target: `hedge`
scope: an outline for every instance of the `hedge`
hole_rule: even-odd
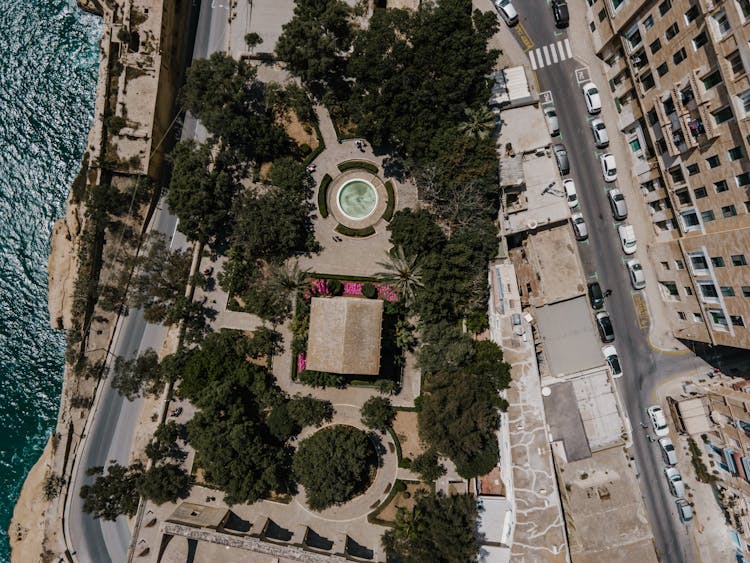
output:
[[[387,507],[396,495],[406,490],[406,483],[400,479],[396,479],[386,499],[376,507],[373,511],[368,514],[367,519],[369,523],[382,525],[385,526],[392,526],[392,523],[380,519],[379,516],[382,511]]]
[[[374,227],[370,226],[360,229],[353,229],[340,224],[334,229],[339,233],[346,236],[353,237],[365,237],[373,235],[376,232]]]
[[[337,165],[340,171],[343,172],[350,170],[357,169],[361,169],[369,172],[376,175],[378,171],[378,167],[374,164],[368,161],[360,160],[350,160],[342,162]]]
[[[327,207],[327,197],[328,189],[332,181],[332,177],[327,174],[322,178],[318,191],[318,207],[322,218],[328,217],[329,213]]]
[[[390,180],[385,182],[385,186],[387,193],[387,203],[383,218],[386,222],[390,222],[393,216],[395,205],[395,194],[393,185]]]

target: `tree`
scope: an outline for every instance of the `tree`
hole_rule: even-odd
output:
[[[511,380],[510,366],[505,362],[502,350],[495,342],[489,340],[475,341],[474,344],[475,354],[473,360],[468,367],[468,371],[477,376],[489,378],[493,383],[496,389],[501,390],[508,388]]]
[[[158,505],[168,502],[173,502],[180,498],[185,498],[188,496],[191,484],[191,479],[184,469],[174,464],[166,464],[164,465],[154,465],[143,474],[138,482],[137,489],[141,496],[156,503]]]
[[[83,500],[83,510],[96,518],[115,521],[119,515],[133,516],[137,510],[139,502],[139,497],[137,486],[142,474],[142,466],[136,465],[125,467],[118,464],[108,466],[106,476],[103,467],[93,467],[88,469],[86,475],[97,477],[92,485],[83,485],[80,490],[80,495]]]
[[[332,419],[334,412],[331,402],[314,398],[310,395],[304,396],[297,394],[289,401],[288,406],[289,416],[302,428],[306,426],[319,426],[323,423]]]
[[[407,257],[402,247],[393,247],[389,253],[387,262],[379,262],[378,265],[384,268],[383,272],[377,274],[381,282],[391,285],[396,290],[400,297],[408,303],[412,301],[417,290],[423,286],[420,268],[415,257]]]
[[[384,432],[387,428],[391,426],[396,413],[389,399],[378,396],[373,396],[364,403],[361,409],[361,420],[367,427]]]
[[[363,491],[369,483],[371,470],[375,459],[375,451],[367,435],[361,430],[347,426],[334,426],[322,429],[300,443],[293,460],[293,469],[300,483],[305,487],[308,505],[314,510],[322,510],[332,505],[347,501]]]
[[[412,461],[410,469],[420,475],[423,480],[430,483],[435,481],[442,476],[446,474],[446,469],[443,465],[439,463],[438,457],[438,453],[434,448],[430,448],[418,456]]]
[[[458,125],[457,129],[459,133],[466,135],[467,137],[479,140],[487,139],[495,128],[496,118],[495,114],[486,106],[481,106],[477,108],[465,108],[466,120]]]
[[[126,360],[121,356],[116,357],[113,365],[111,386],[121,395],[132,400],[143,392],[150,395],[155,395],[161,392],[169,376],[161,370],[158,357],[155,351],[149,348],[136,358]]]
[[[191,240],[206,243],[213,241],[220,246],[230,232],[230,213],[235,197],[241,186],[235,179],[230,156],[226,151],[212,152],[212,147],[205,144],[197,144],[193,141],[181,141],[172,149],[173,169],[167,196],[168,207],[180,218],[178,229]]]
[[[418,352],[418,364],[423,373],[427,376],[438,373],[454,373],[468,365],[475,355],[475,348],[474,343],[468,335],[462,332],[456,324],[443,321],[435,324],[426,324],[422,335],[423,343]]]
[[[184,107],[197,116],[209,131],[225,143],[245,161],[253,163],[267,162],[286,151],[289,141],[282,127],[274,122],[275,116],[266,102],[266,86],[257,79],[257,70],[249,62],[236,60],[224,53],[214,52],[209,59],[195,59],[191,64],[181,96]]]
[[[352,31],[349,23],[350,9],[342,0],[295,0],[294,16],[290,21],[282,26],[282,32],[276,44],[277,57],[286,63],[287,68],[293,75],[297,76],[310,86],[322,86],[337,79],[342,75],[346,59],[346,54],[351,47]]]
[[[425,255],[440,251],[447,241],[447,237],[436,222],[434,217],[428,210],[420,209],[415,211],[409,208],[395,212],[393,219],[389,224],[387,228],[390,233],[390,240],[394,247],[401,246],[407,256]]]
[[[187,440],[187,433],[184,425],[178,425],[175,421],[170,421],[165,424],[161,424],[157,429],[154,434],[153,440],[146,446],[145,453],[154,463],[169,458],[179,461],[183,460],[188,455],[178,446],[177,440]]]
[[[479,547],[476,529],[477,509],[475,500],[470,494],[448,496],[430,495],[418,499],[412,512],[400,506],[398,510],[394,527],[383,535],[382,542],[389,557],[407,563],[420,563],[424,561],[432,561],[438,563],[469,562],[477,560]]]
[[[310,273],[310,269],[300,269],[297,259],[290,264],[278,265],[280,264],[272,264],[269,277],[272,288],[279,292],[289,295],[294,295],[309,288],[310,284],[309,277]]]
[[[130,307],[143,308],[144,312],[144,318],[149,322],[155,323],[164,321],[175,306],[176,301],[185,294],[192,258],[192,253],[188,251],[170,250],[165,236],[152,236],[149,241],[146,253],[142,254],[137,260],[137,269],[132,281],[129,303]]]

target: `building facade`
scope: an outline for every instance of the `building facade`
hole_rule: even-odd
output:
[[[597,54],[606,64],[608,81],[619,112],[619,130],[624,134],[632,152],[632,168],[649,211],[657,239],[649,251],[675,337],[711,344],[750,348],[750,84],[750,0],[588,0],[587,16]]]

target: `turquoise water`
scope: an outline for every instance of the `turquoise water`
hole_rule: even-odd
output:
[[[92,118],[98,65],[98,38],[101,32],[100,19],[77,10],[74,0],[0,0],[0,562],[9,560],[7,529],[15,501],[26,474],[37,458],[55,424],[63,369],[64,335],[49,328],[46,298],[47,283],[46,266],[50,233],[54,220],[62,216],[69,185],[77,171]]]
[[[339,205],[344,214],[353,219],[362,219],[370,215],[374,209],[377,203],[377,195],[375,189],[369,182],[363,180],[355,179],[346,182],[339,191],[338,198]]]

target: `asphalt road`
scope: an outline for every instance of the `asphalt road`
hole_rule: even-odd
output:
[[[617,383],[631,422],[634,442],[631,452],[636,459],[640,472],[640,483],[661,562],[685,563],[696,560],[687,529],[678,519],[674,499],[668,491],[662,470],[663,464],[657,444],[649,442],[647,432],[639,424],[647,420],[645,409],[654,401],[652,393],[659,382],[675,374],[702,366],[703,362],[694,355],[670,356],[657,353],[647,345],[647,334],[639,325],[628,275],[614,220],[608,203],[604,181],[597,155],[604,152],[595,148],[589,123],[593,117],[588,114],[579,84],[581,76],[575,71],[585,66],[575,60],[576,56],[554,63],[551,53],[545,64],[536,70],[540,91],[550,91],[558,116],[562,142],[567,146],[572,176],[576,184],[581,210],[588,225],[589,240],[578,245],[586,273],[590,280],[598,280],[603,288],[612,289],[612,295],[606,299],[605,308],[610,314],[616,337],[615,343],[625,375]],[[531,50],[566,40],[567,32],[556,29],[551,9],[545,0],[528,0],[514,3],[520,15],[521,26],[535,43]],[[603,115],[611,139],[618,133],[616,121]],[[618,162],[619,178],[628,177],[627,162]],[[606,84],[597,84],[603,96],[610,95]],[[648,262],[642,260],[644,268],[650,267]],[[640,204],[629,200],[630,207]]]
[[[111,386],[108,379],[102,383],[101,396],[85,444],[73,472],[67,519],[69,550],[80,563],[125,562],[131,533],[123,516],[112,522],[94,519],[82,511],[82,501],[79,495],[80,487],[93,481],[86,473],[87,468],[118,463],[127,466],[134,433],[142,407],[142,400],[129,401],[118,394]],[[111,352],[110,360],[117,356],[131,358],[150,348],[159,349],[166,333],[165,327],[146,323],[140,310],[132,310],[129,316],[123,319]],[[205,58],[215,51],[224,51],[228,25],[226,9],[204,0],[200,6],[193,54],[193,58]],[[152,230],[164,234],[170,239],[172,247],[184,248],[186,244],[184,237],[176,230],[177,218],[169,213],[163,200],[153,217]],[[189,116],[183,124],[182,138],[205,139],[205,130]]]

